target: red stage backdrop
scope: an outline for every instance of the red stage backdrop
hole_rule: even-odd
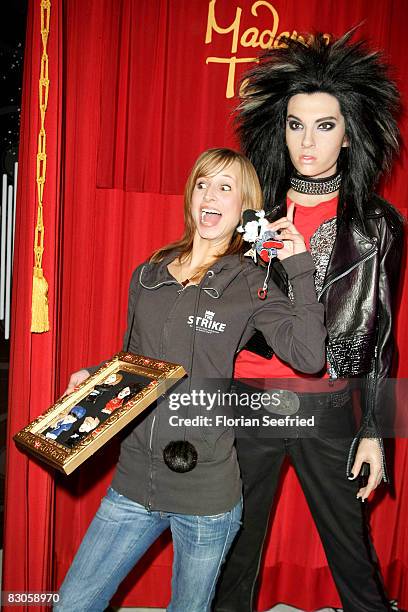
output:
[[[234,145],[232,116],[239,77],[262,50],[278,43],[281,33],[292,35],[315,29],[338,35],[362,21],[359,36],[369,37],[375,47],[383,48],[395,71],[405,105],[408,100],[408,75],[405,0],[356,0],[352,2],[220,0],[52,0],[49,45],[50,95],[46,121],[48,165],[44,199],[45,249],[43,264],[49,286],[51,332],[41,335],[30,335],[30,323],[33,234],[36,210],[35,176],[38,124],[38,83],[41,47],[40,28],[40,0],[30,0],[25,62],[14,279],[7,496],[3,590],[47,591],[58,587],[109,482],[117,456],[117,441],[107,446],[70,477],[59,476],[15,450],[11,436],[50,405],[64,389],[70,373],[113,354],[120,348],[125,322],[128,283],[132,269],[159,246],[179,236],[182,228],[182,187],[194,159],[205,147]],[[261,611],[281,600],[307,610],[339,604],[322,548],[294,472],[287,469],[262,570],[262,587],[258,604]],[[408,607],[408,589],[405,578],[408,564],[407,518],[408,496],[404,478],[408,457],[406,440],[396,440],[392,487],[379,491],[370,505],[373,535],[389,594]],[[115,602],[127,606],[147,605],[165,607],[170,594],[171,550],[166,536],[156,544],[122,586]],[[407,180],[405,151],[383,193],[405,214],[407,205]],[[398,321],[399,377],[408,376],[408,308],[405,282]],[[402,134],[407,142],[408,128],[403,117]]]

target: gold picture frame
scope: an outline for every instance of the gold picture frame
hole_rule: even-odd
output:
[[[48,464],[66,474],[70,474],[79,466],[186,374],[182,366],[172,363],[130,353],[120,352],[77,387],[71,394],[62,397],[52,406],[13,437],[18,447],[31,453]]]

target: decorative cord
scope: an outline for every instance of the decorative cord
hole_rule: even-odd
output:
[[[40,333],[49,331],[48,292],[48,284],[43,274],[42,260],[44,249],[43,195],[46,178],[46,163],[47,159],[46,148],[45,118],[48,103],[49,87],[49,67],[47,51],[47,45],[49,33],[51,0],[41,0],[41,27],[42,49],[39,84],[39,107],[41,124],[38,136],[38,142],[36,170],[37,195],[38,199],[37,218],[34,241],[34,263],[33,276],[31,332]]]

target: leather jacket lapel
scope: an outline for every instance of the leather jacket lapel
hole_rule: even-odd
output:
[[[342,278],[363,262],[376,255],[377,249],[377,238],[364,235],[356,226],[348,227],[342,224],[338,228],[337,235],[335,240],[327,269],[323,286],[319,294],[319,300],[322,295],[324,300],[324,294],[327,288],[339,279]]]

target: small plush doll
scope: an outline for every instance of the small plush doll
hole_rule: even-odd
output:
[[[244,254],[247,256],[251,256],[256,264],[257,258],[257,253],[264,263],[269,263],[269,261],[277,255],[277,249],[283,248],[283,242],[277,236],[276,232],[267,229],[268,225],[268,221],[265,217],[265,211],[245,210],[243,214],[243,224],[237,228],[238,233],[243,233],[243,240],[252,243],[251,249]]]

